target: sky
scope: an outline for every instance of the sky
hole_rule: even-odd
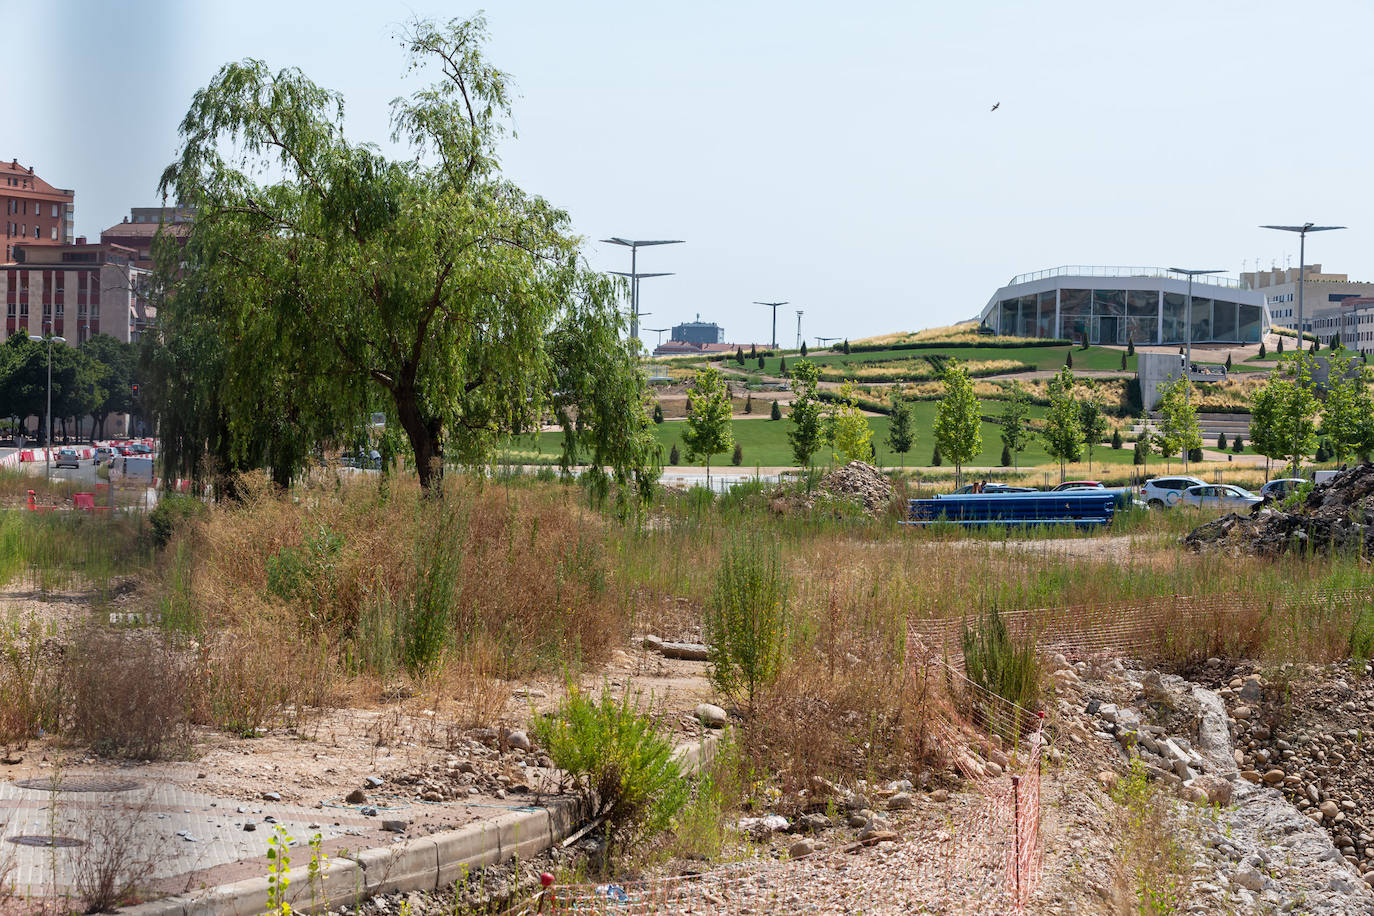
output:
[[[858,337],[950,323],[976,315],[998,287],[1018,273],[1071,264],[1246,269],[1297,264],[1296,237],[1257,228],[1260,224],[1312,222],[1350,227],[1311,238],[1308,259],[1361,280],[1374,279],[1374,184],[1368,180],[1374,131],[1365,106],[1374,86],[1374,3],[1199,0],[1122,4],[1088,0],[929,2],[563,2],[488,0],[489,60],[514,78],[513,137],[501,149],[506,176],[567,211],[595,269],[629,270],[629,251],[597,242],[608,237],[684,239],[686,244],[642,250],[638,269],[675,274],[641,281],[645,327],[666,327],[699,316],[722,325],[730,342],[768,342],[771,311],[753,300],[789,300],[778,312],[778,342],[795,346],[798,309],[804,337]],[[224,62],[255,56],[275,68],[293,66],[345,97],[349,135],[402,155],[389,140],[388,101],[418,89],[395,36],[412,17],[463,18],[483,8],[452,2],[93,0],[0,1],[0,21],[24,21],[23,33],[6,42],[6,90],[0,98],[0,158],[17,158],[55,186],[76,189],[76,232],[94,238],[136,206],[156,205],[158,177],[177,152],[179,124],[193,95]]]

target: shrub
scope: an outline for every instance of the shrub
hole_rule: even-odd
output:
[[[674,443],[670,450],[668,462],[669,466],[676,466],[680,464],[680,453],[677,443]]]
[[[722,693],[738,700],[746,700],[751,711],[759,689],[773,682],[781,665],[787,632],[787,593],[778,546],[755,535],[741,535],[727,545],[716,574],[714,590],[706,611],[706,635],[711,648],[711,679]]]
[[[661,403],[656,401],[653,408],[652,419],[655,424],[660,424],[664,422],[664,416]]]
[[[942,465],[942,459],[938,445],[936,445],[933,450],[931,460],[931,466],[938,467]]]
[[[979,617],[972,627],[965,625],[961,638],[967,677],[983,690],[1024,709],[1031,709],[1038,703],[1040,694],[1040,663],[1031,638],[1016,639],[1011,636],[996,607]],[[990,727],[1007,737],[1019,734],[1019,729],[1031,723],[1018,721],[1014,712],[979,695],[971,698],[976,713],[983,717]]]
[[[1188,453],[1188,460],[1190,463],[1194,463],[1203,461],[1203,452],[1201,448],[1191,448]]]
[[[1119,428],[1113,431],[1111,442],[1111,448],[1114,450],[1122,450],[1124,446],[1124,442]]]
[[[782,415],[780,405],[778,400],[773,400],[770,413],[770,419],[776,421],[782,419]]]
[[[148,520],[154,546],[160,549],[166,545],[179,527],[188,521],[203,514],[206,507],[200,500],[192,496],[172,493],[161,495],[155,508],[149,513]]]
[[[746,395],[746,401],[743,410],[743,414],[749,415],[753,413],[752,400],[752,392],[748,392]]]
[[[0,619],[0,745],[20,741],[38,734],[41,730],[54,731],[58,723],[63,699],[63,681],[55,665],[51,664],[44,638],[44,627],[36,616],[21,620],[17,618]]]
[[[1233,452],[1238,454],[1243,452],[1244,448],[1244,439],[1240,436],[1236,436],[1232,443],[1232,448]]]
[[[1066,357],[1064,365],[1068,368],[1073,368],[1073,364],[1072,351],[1070,350],[1066,352]]]
[[[1353,623],[1349,637],[1348,646],[1349,658],[1359,660],[1367,660],[1374,656],[1374,608],[1366,606],[1360,609]]]
[[[450,636],[451,610],[461,570],[461,554],[455,549],[458,540],[457,515],[449,509],[431,536],[422,533],[415,545],[416,578],[414,588],[398,626],[401,661],[412,677],[420,677],[434,670],[441,660]]]
[[[1266,344],[1262,341],[1261,341],[1257,355],[1260,360],[1265,359],[1267,355]]]
[[[734,466],[741,466],[743,459],[743,452],[741,443],[735,442],[731,460]]]
[[[1216,448],[1221,451],[1226,450],[1228,446],[1227,439],[1224,433],[1219,433],[1216,442]]]
[[[608,849],[624,848],[640,837],[664,830],[687,801],[688,787],[666,732],[651,715],[642,714],[632,705],[630,694],[618,701],[604,685],[599,700],[585,695],[573,685],[557,711],[534,720],[532,731],[557,767],[569,775],[592,808],[594,818],[603,818]]]
[[[1001,466],[1005,467],[1011,465],[1012,461],[1011,453],[1009,445],[1004,440],[1000,461]]]
[[[191,658],[159,632],[124,632],[93,626],[79,635],[70,653],[67,674],[71,698],[71,731],[103,756],[150,760],[182,753],[188,745],[189,698],[193,695],[195,683]]]

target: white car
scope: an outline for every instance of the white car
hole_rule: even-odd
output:
[[[1246,509],[1263,502],[1263,498],[1241,487],[1232,485],[1216,484],[1204,485],[1187,488],[1182,495],[1182,502],[1192,506],[1202,508],[1223,508]]]
[[[1180,501],[1184,492],[1191,487],[1204,486],[1205,482],[1195,477],[1187,476],[1170,476],[1150,479],[1141,489],[1141,499],[1149,508],[1171,508]]]

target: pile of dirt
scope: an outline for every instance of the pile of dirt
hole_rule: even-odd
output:
[[[1328,552],[1361,552],[1368,554],[1374,551],[1374,464],[1364,464],[1338,474],[1329,481],[1314,488],[1292,512],[1265,508],[1247,517],[1232,513],[1192,530],[1182,541],[1193,550],[1216,549],[1267,556],[1278,556],[1290,550]]]
[[[894,489],[888,478],[878,468],[861,461],[856,460],[825,474],[810,492],[803,487],[791,486],[778,487],[769,500],[773,511],[783,514],[811,511],[815,505],[815,497],[820,496],[857,503],[870,515],[878,515],[886,511],[893,497]]]

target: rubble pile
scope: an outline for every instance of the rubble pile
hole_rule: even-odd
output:
[[[1231,513],[1195,529],[1183,538],[1184,544],[1195,551],[1215,549],[1266,556],[1277,556],[1292,550],[1327,552],[1374,553],[1374,464],[1364,464],[1338,474],[1326,483],[1316,486],[1292,512],[1265,507],[1247,517]]]
[[[857,459],[846,465],[831,471],[822,478],[819,487],[835,497],[859,501],[869,514],[878,514],[886,509],[893,497],[893,487],[890,481],[878,468]]]

